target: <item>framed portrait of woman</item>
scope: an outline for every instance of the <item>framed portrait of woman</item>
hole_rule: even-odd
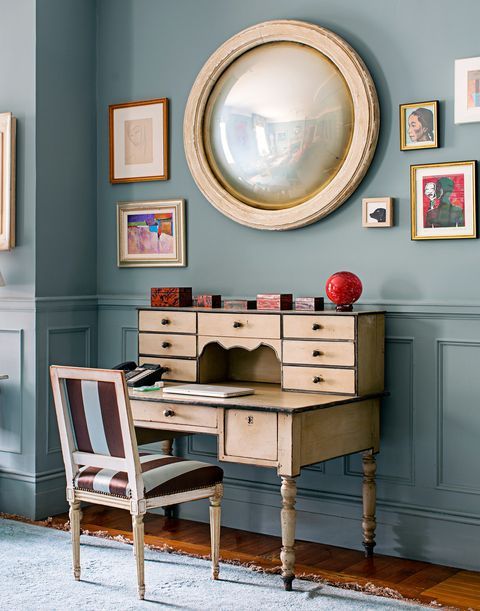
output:
[[[428,102],[424,102],[404,104],[400,105],[400,150],[413,150],[427,148],[438,148],[439,144],[438,137],[438,101],[432,101]]]

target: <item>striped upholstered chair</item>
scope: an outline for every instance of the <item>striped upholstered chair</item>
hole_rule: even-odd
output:
[[[212,577],[217,580],[219,571],[220,505],[223,492],[223,471],[219,467],[206,463],[150,453],[139,454],[124,375],[123,371],[52,366],[50,372],[67,481],[67,499],[69,503],[73,553],[73,570],[75,579],[80,580],[80,501],[128,509],[132,515],[134,550],[136,560],[139,598],[144,599],[144,532],[143,517],[147,510],[210,497],[210,515],[212,558]]]

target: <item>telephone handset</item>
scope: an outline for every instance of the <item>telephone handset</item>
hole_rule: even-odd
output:
[[[125,371],[125,375],[127,386],[131,387],[150,386],[161,380],[163,374],[167,372],[168,368],[155,364],[144,364],[138,367],[135,362],[131,361],[116,365],[113,369]]]

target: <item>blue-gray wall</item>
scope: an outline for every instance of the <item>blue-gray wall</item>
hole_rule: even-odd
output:
[[[146,304],[150,286],[192,285],[196,292],[214,290],[229,296],[254,295],[260,291],[291,290],[298,294],[322,294],[326,277],[340,268],[358,272],[364,283],[363,305],[387,308],[387,386],[391,393],[382,411],[382,448],[378,461],[378,551],[480,570],[480,474],[478,464],[480,329],[479,243],[475,240],[410,242],[409,164],[479,159],[480,124],[453,126],[454,59],[478,55],[479,4],[473,0],[401,0],[296,0],[201,0],[98,0],[38,1],[36,23],[32,1],[24,17],[26,45],[11,37],[13,46],[29,57],[29,71],[12,75],[14,95],[0,87],[0,103],[19,116],[26,103],[23,88],[29,87],[32,122],[36,112],[37,156],[28,172],[20,173],[19,222],[29,214],[36,218],[36,229],[22,241],[32,254],[37,239],[36,300],[27,306],[33,313],[12,312],[11,285],[0,291],[0,341],[0,369],[9,366],[16,380],[0,387],[0,400],[8,407],[0,419],[0,441],[8,442],[8,451],[0,452],[0,509],[25,507],[25,514],[45,515],[58,509],[62,502],[62,466],[47,387],[48,362],[107,365],[136,356],[136,306]],[[192,83],[205,60],[227,38],[253,23],[276,18],[291,18],[315,22],[343,36],[362,55],[376,83],[382,111],[382,126],[375,160],[358,190],[335,214],[307,228],[285,233],[260,232],[237,225],[217,212],[200,194],[188,171],[182,145],[183,112]],[[171,102],[170,130],[171,180],[163,182],[110,185],[108,178],[108,104],[166,96]],[[116,261],[115,201],[184,197],[187,201],[188,267],[181,269],[117,269]],[[298,482],[298,537],[351,547],[360,547],[360,466],[358,456],[305,469]],[[278,477],[272,471],[225,464],[227,482],[223,518],[225,525],[278,534]],[[399,152],[398,109],[399,103],[440,99],[440,150]],[[382,195],[395,197],[395,228],[377,232],[361,228],[361,197]],[[0,253],[0,267],[9,282],[34,286],[33,277],[18,263],[23,251]],[[196,436],[178,448],[187,455],[215,461],[215,438]],[[22,408],[36,415],[35,465],[28,464],[30,422],[19,417]],[[199,503],[182,507],[182,515],[207,520],[206,505]],[[56,103],[67,133],[49,135]],[[76,235],[57,234],[56,218],[75,227]],[[23,194],[29,187],[38,190],[29,210]],[[34,337],[36,360],[26,348],[28,337]],[[96,130],[92,124],[96,64]],[[68,121],[67,104],[79,119],[73,126]],[[18,388],[33,379],[34,387],[20,395]],[[58,83],[48,71],[51,61],[62,82]],[[8,3],[13,18],[20,9],[17,3]],[[20,166],[28,160],[27,150],[20,151]],[[37,50],[25,51],[36,36]],[[33,122],[30,147],[34,146],[35,130]],[[96,224],[89,223],[96,205]]]

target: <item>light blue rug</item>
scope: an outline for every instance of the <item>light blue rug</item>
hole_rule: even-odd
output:
[[[241,567],[220,563],[220,581],[210,580],[210,565],[208,561],[177,554],[146,550],[146,601],[137,600],[135,565],[131,545],[115,541],[82,535],[81,548],[82,580],[76,583],[72,575],[70,533],[0,518],[0,609],[7,611],[62,611],[71,610],[98,611],[109,610],[120,611],[158,609],[213,610],[223,611],[282,610],[280,609],[342,611],[353,609],[357,611],[418,610],[426,607],[296,579],[293,592],[284,592],[280,576],[261,573]]]

